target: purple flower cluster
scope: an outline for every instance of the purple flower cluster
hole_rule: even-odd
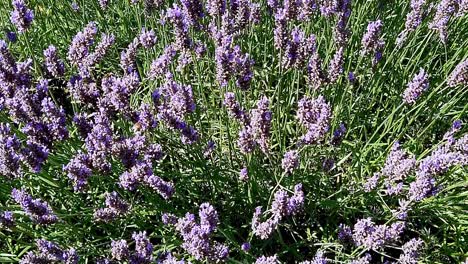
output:
[[[172,44],[175,50],[180,51],[188,50],[192,48],[193,42],[189,34],[189,30],[190,16],[186,17],[184,11],[180,7],[180,6],[174,3],[172,8],[168,8],[165,13],[164,20],[170,22],[173,26],[173,31],[175,38],[173,44]]]
[[[333,135],[330,141],[330,142],[333,146],[337,146],[340,145],[347,131],[346,127],[344,123],[340,123],[338,128],[333,132]]]
[[[429,86],[428,75],[424,70],[425,69],[420,69],[419,73],[414,76],[412,80],[408,83],[407,87],[403,94],[403,101],[407,104],[414,104],[418,98],[422,95],[423,92],[427,90]]]
[[[88,184],[88,180],[90,176],[91,178],[92,172],[92,163],[89,155],[82,153],[77,153],[63,169],[67,174],[68,178],[73,182],[73,186],[75,191],[83,191]]]
[[[83,76],[89,76],[91,68],[96,64],[103,59],[106,54],[115,41],[115,39],[114,35],[110,34],[102,34],[100,42],[95,47],[94,51],[84,58],[83,62],[79,65],[80,74]]]
[[[244,125],[249,123],[249,117],[245,110],[242,109],[240,105],[236,100],[235,98],[235,94],[231,92],[227,92],[224,96],[224,100],[223,102],[224,106],[228,109],[230,116],[242,122],[243,122]]]
[[[262,207],[257,207],[254,213],[251,226],[254,234],[258,237],[262,239],[268,239],[275,230],[282,220],[286,217],[290,216],[295,215],[300,212],[304,204],[305,197],[302,188],[302,184],[297,184],[294,188],[294,194],[290,196],[288,194],[286,191],[282,190],[277,191],[274,195],[274,199],[271,206],[271,217],[262,222],[261,220],[262,216]]]
[[[403,252],[400,256],[398,260],[398,263],[405,264],[417,264],[419,259],[420,252],[424,244],[424,243],[421,239],[417,238],[413,238],[407,242],[402,246],[402,250]]]
[[[113,142],[113,133],[109,119],[103,114],[99,112],[94,118],[93,126],[90,133],[88,135],[85,140],[85,146],[91,162],[93,168],[103,172],[106,172],[110,170],[110,164],[107,158],[108,154],[110,153]]]
[[[288,68],[292,67],[299,68],[303,67],[307,60],[310,53],[316,52],[316,40],[315,35],[311,35],[308,37],[306,37],[304,32],[297,27],[295,27],[291,32],[290,37],[286,39],[284,44],[278,45],[284,48],[284,52],[282,60],[283,65]]]
[[[84,29],[76,34],[73,39],[69,48],[67,56],[68,60],[74,65],[79,66],[89,55],[91,46],[94,44],[94,40],[98,30],[95,22],[89,22]]]
[[[441,0],[437,6],[437,9],[433,19],[429,24],[428,28],[438,32],[440,39],[442,43],[446,44],[447,40],[447,36],[448,24],[451,18],[455,13],[457,6],[457,0]]]
[[[311,261],[304,261],[297,263],[300,264],[325,264],[329,263],[329,259],[328,259],[324,256],[324,252],[319,250]]]
[[[137,233],[133,233],[132,237],[135,243],[135,250],[133,254],[129,252],[129,247],[126,241],[122,240],[112,241],[111,246],[112,258],[118,261],[127,261],[132,264],[146,264],[153,263],[154,260],[152,255],[153,253],[153,246],[147,236],[145,231]]]
[[[136,61],[137,52],[140,45],[141,44],[138,38],[139,37],[135,37],[125,50],[121,52],[120,59],[120,66],[123,70],[125,74],[134,72],[137,70]]]
[[[373,54],[374,56],[373,61],[373,65],[377,64],[380,61],[385,43],[381,36],[383,24],[381,20],[377,20],[375,21],[371,21],[367,26],[367,30],[363,37],[361,41],[362,47],[362,53],[366,55],[367,54]]]
[[[13,0],[12,3],[14,9],[11,13],[11,18],[10,16],[11,23],[15,25],[20,33],[26,32],[29,27],[30,27],[32,22],[34,18],[34,12],[27,7],[25,1],[23,0]]]
[[[257,258],[254,264],[278,264],[282,263],[278,260],[277,255],[272,255],[274,256],[268,256],[270,257],[264,256],[260,256],[262,257]]]
[[[410,11],[406,16],[405,28],[398,36],[396,42],[397,47],[401,47],[407,38],[410,33],[415,31],[419,26],[422,22],[424,13],[423,7],[426,1],[427,0],[411,0],[410,5],[411,9]]]
[[[447,80],[447,84],[451,87],[454,87],[460,85],[468,85],[468,59],[465,59],[465,60],[459,63],[452,72],[449,76]]]
[[[133,191],[141,184],[143,184],[158,192],[164,199],[168,199],[172,196],[174,192],[174,188],[172,183],[167,182],[157,176],[153,174],[152,165],[150,161],[144,161],[138,160],[135,165],[131,167],[128,171],[124,172],[120,177],[120,185],[125,189]]]
[[[75,249],[71,248],[67,250],[63,249],[54,243],[43,239],[36,240],[36,245],[38,249],[38,253],[28,252],[20,261],[21,264],[52,263],[77,264],[79,259]]]
[[[55,46],[51,45],[43,52],[44,56],[44,68],[50,76],[57,78],[63,76],[65,70],[63,61],[58,57],[57,50]]]
[[[245,90],[249,89],[251,81],[253,77],[253,71],[252,69],[254,62],[248,53],[242,53],[239,45],[233,46],[233,38],[229,35],[225,35],[221,32],[216,42],[215,50],[216,72],[216,76],[218,83],[222,86],[226,86],[231,78],[236,78],[236,84],[241,90]]]
[[[197,130],[185,122],[184,119],[186,115],[195,111],[196,105],[193,96],[192,87],[189,85],[182,85],[174,81],[172,74],[168,73],[166,75],[166,81],[163,86],[153,92],[153,99],[158,105],[158,119],[163,121],[171,129],[180,131],[182,144],[193,144],[200,138]]]
[[[13,227],[15,223],[13,215],[14,214],[10,211],[4,211],[0,213],[0,229],[5,228],[9,228]]]
[[[307,144],[318,143],[324,136],[328,131],[331,118],[331,109],[330,104],[326,102],[324,96],[320,96],[315,99],[311,99],[307,97],[302,98],[298,103],[297,119],[298,119],[300,124],[307,128],[307,133],[301,137],[301,143]]]
[[[328,75],[327,79],[328,83],[335,83],[343,72],[343,58],[344,48],[340,47],[336,52],[331,60],[329,64],[328,71]]]
[[[299,166],[299,156],[296,150],[290,150],[292,151],[287,151],[284,155],[283,159],[282,160],[282,168],[285,173],[290,174],[295,169]]]
[[[143,47],[144,47],[148,49],[153,47],[156,43],[157,39],[154,30],[147,30],[146,28],[142,28],[141,32],[139,36],[139,41]]]
[[[399,142],[395,142],[392,148],[390,153],[387,157],[385,164],[380,173],[380,175],[386,177],[385,182],[386,190],[386,194],[393,195],[401,193],[403,185],[403,180],[407,178],[414,169],[416,164],[416,160],[414,156],[406,153],[405,151],[401,150]]]
[[[105,201],[106,207],[97,209],[94,213],[94,218],[100,221],[108,222],[113,220],[120,216],[125,215],[129,210],[129,205],[125,201],[120,198],[118,194],[115,191],[110,193],[106,193],[106,197]]]
[[[183,217],[178,218],[172,215],[166,214],[163,215],[163,223],[168,224],[175,225],[175,227],[182,237],[184,242],[182,246],[185,250],[197,260],[205,260],[211,262],[222,262],[228,257],[229,249],[226,245],[220,243],[212,240],[212,235],[216,230],[219,223],[218,214],[214,207],[207,203],[200,204],[199,213],[199,223],[196,222],[196,217],[194,214],[188,213]]]
[[[389,226],[385,225],[376,225],[372,222],[371,218],[365,218],[357,221],[353,229],[353,240],[356,246],[363,246],[368,249],[378,249],[389,243],[394,241],[398,241],[400,236],[403,232],[405,228],[405,222],[396,222]]]
[[[316,51],[314,52],[313,52],[308,62],[307,69],[307,76],[309,85],[311,85],[315,90],[319,90],[320,89],[322,85],[326,84],[328,82],[327,77],[325,73],[322,68],[322,61],[318,52]]]
[[[419,201],[425,198],[433,195],[437,193],[439,189],[436,185],[436,181],[435,177],[448,171],[451,167],[459,165],[465,167],[468,163],[468,150],[466,146],[468,141],[468,134],[456,140],[450,134],[448,141],[435,150],[428,156],[420,161],[417,169],[416,170],[416,180],[410,184],[408,195],[408,199],[411,201]],[[460,127],[457,121],[455,128],[457,131]],[[449,134],[454,133],[454,131],[450,131]]]
[[[169,67],[174,58],[176,54],[176,52],[172,46],[173,45],[168,45],[164,50],[163,52],[157,59],[153,60],[152,65],[151,63],[149,74],[148,74],[151,79],[155,79],[158,77],[165,77],[169,70]]]
[[[365,255],[359,258],[355,259],[350,262],[350,264],[370,264],[372,259],[371,255],[368,253],[365,254]]]
[[[23,189],[19,190],[17,189],[13,189],[11,195],[14,200],[18,203],[26,214],[36,223],[43,225],[47,225],[52,224],[58,221],[58,217],[54,213],[48,203],[43,201],[39,199],[34,199]]]
[[[253,151],[257,145],[258,145],[263,152],[267,153],[269,149],[269,141],[270,131],[271,125],[272,113],[269,109],[269,99],[264,95],[257,103],[257,108],[251,110],[250,119],[249,123],[247,123],[248,117],[242,113],[244,121],[244,126],[239,133],[239,137],[237,143],[239,148],[242,153],[249,153]],[[233,107],[233,111],[243,111],[235,108],[238,108],[230,95],[228,95],[228,103],[232,109]]]
[[[14,133],[12,134],[9,124],[0,124],[0,174],[5,177],[10,178],[16,178],[21,177],[22,173],[21,166],[21,159],[20,150],[21,144],[19,140]]]

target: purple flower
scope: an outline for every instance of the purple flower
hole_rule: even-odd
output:
[[[366,192],[370,192],[374,190],[377,186],[381,177],[381,174],[379,173],[374,173],[372,177],[369,177],[366,181],[364,185],[364,191]]]
[[[19,203],[21,207],[24,211],[34,222],[39,224],[44,225],[52,224],[58,221],[58,217],[54,214],[51,208],[48,203],[43,201],[39,199],[34,199],[24,190],[13,189],[11,195],[14,200]]]
[[[74,116],[72,121],[74,122],[77,127],[77,129],[81,138],[85,139],[90,132],[91,132],[92,128],[89,118],[86,114],[82,113],[79,113]]]
[[[8,31],[6,34],[7,39],[11,42],[14,43],[17,41],[17,37],[16,33],[12,31]]]
[[[292,30],[291,35],[284,48],[284,57],[282,58],[282,62],[285,67],[292,67],[301,68],[305,64],[308,57],[310,53],[315,52],[316,46],[316,42],[315,37],[316,36],[312,35],[306,38],[305,33],[297,27]]]
[[[209,15],[213,17],[221,17],[225,11],[226,7],[226,1],[224,0],[208,0],[206,4],[206,8]]]
[[[405,226],[403,222],[398,222],[394,223],[390,226],[384,225],[376,225],[372,222],[371,218],[359,219],[354,226],[353,231],[353,239],[354,243],[358,246],[363,246],[368,249],[378,249],[382,247],[386,244],[390,242],[398,240],[400,235],[404,230]]]
[[[246,252],[250,251],[251,247],[251,244],[247,242],[243,243],[241,246],[241,250],[245,252]]]
[[[160,57],[153,61],[150,67],[149,76],[151,79],[155,79],[158,77],[164,77],[168,71],[169,69],[170,64],[173,60],[176,54],[176,52],[173,48],[171,44],[164,49],[164,51]]]
[[[299,166],[299,158],[298,154],[296,150],[290,150],[292,151],[287,151],[284,155],[283,159],[282,160],[282,168],[285,173],[290,174],[295,169]]]
[[[331,109],[330,104],[326,102],[324,96],[320,96],[315,99],[311,99],[307,97],[302,98],[298,103],[297,119],[299,120],[300,124],[307,128],[307,132],[301,139],[302,143],[309,144],[316,143],[320,141],[328,131],[331,118]]]
[[[153,250],[153,246],[150,242],[146,234],[146,231],[145,231],[137,233],[133,233],[132,238],[134,239],[135,243],[135,254],[131,257],[133,257],[133,263],[151,263],[153,260],[152,256]],[[134,260],[139,260],[137,261]]]
[[[110,126],[110,122],[107,117],[100,113],[101,114],[96,115],[95,118],[92,130],[88,135],[85,141],[85,145],[90,159],[92,164],[92,167],[101,171],[107,171],[110,169],[110,165],[107,159],[108,154],[110,153],[113,142],[113,134],[112,130]]]
[[[101,221],[108,222],[120,216],[124,215],[129,211],[129,207],[128,203],[127,203],[119,197],[117,193],[115,191],[110,193],[106,193],[106,199],[105,201],[106,207],[104,208],[97,209],[94,214],[94,218]]]
[[[99,0],[99,4],[102,10],[103,8],[103,10],[107,9],[109,2],[109,0]]]
[[[173,26],[175,38],[173,46],[175,50],[181,51],[185,50],[190,49],[193,43],[188,33],[188,27],[189,29],[188,21],[185,15],[180,7],[175,2],[172,8],[168,8],[165,15],[164,19],[170,22]]]
[[[136,114],[137,116],[137,124],[136,122],[134,128],[139,131],[145,131],[156,128],[158,123],[156,118],[154,114],[154,108],[148,104],[144,103],[142,103],[139,110]]]
[[[447,84],[451,87],[454,87],[460,85],[468,85],[468,59],[465,59],[465,60],[459,63],[452,72],[449,76],[447,80]]]
[[[423,92],[427,90],[429,86],[428,75],[423,69],[420,69],[419,73],[414,76],[412,80],[408,83],[407,87],[403,94],[403,101],[408,104],[414,104],[419,97],[420,97]]]
[[[14,24],[17,28],[20,33],[21,33],[25,32],[30,26],[34,18],[34,14],[32,10],[28,9],[24,0],[13,0],[12,3],[14,9],[11,13],[11,15],[10,19],[13,25]]]
[[[397,47],[401,47],[406,39],[407,39],[408,34],[416,30],[422,22],[423,17],[424,13],[423,6],[425,4],[426,0],[411,0],[411,9],[409,13],[408,13],[406,17],[405,28],[398,36],[396,41]]]
[[[385,43],[381,36],[383,24],[381,20],[371,21],[367,26],[367,30],[363,37],[361,41],[362,47],[362,54],[374,54],[373,66],[381,59],[381,56]]]
[[[450,18],[454,15],[457,5],[457,1],[453,0],[441,0],[437,6],[436,14],[434,16],[433,20],[428,24],[429,29],[435,30],[439,33],[439,37],[442,43],[446,44],[447,40],[447,35],[448,25]]]
[[[172,183],[164,181],[164,180],[157,176],[153,175],[148,175],[150,176],[146,176],[144,180],[147,185],[151,188],[155,190],[166,200],[171,198],[175,191]]]
[[[451,167],[459,165],[463,166],[468,164],[468,159],[467,150],[465,146],[467,144],[468,136],[465,136],[457,140],[453,139],[448,141],[435,150],[428,156],[420,161],[417,169],[416,170],[416,180],[410,184],[408,195],[408,199],[411,201],[419,201],[425,198],[436,194],[440,190],[436,185],[435,175],[436,176],[440,175],[448,171]]]
[[[251,111],[251,120],[250,125],[252,130],[251,131],[253,136],[263,152],[267,154],[269,147],[269,141],[271,125],[272,117],[272,113],[269,109],[270,100],[266,96],[262,96],[257,102],[257,107]]]
[[[54,263],[61,262],[69,264],[77,264],[79,259],[75,249],[71,248],[67,250],[64,250],[54,243],[43,239],[37,239],[36,243],[39,253],[35,254],[33,252],[29,252],[21,259],[20,263],[24,264],[43,263]]]
[[[75,35],[69,48],[67,56],[70,61],[73,65],[80,65],[89,54],[89,50],[91,46],[94,42],[94,39],[97,33],[97,26],[95,22],[89,22],[83,30],[83,31],[79,32]]]
[[[239,173],[239,179],[242,181],[247,181],[249,178],[248,171],[249,170],[245,167],[241,169]]]
[[[127,259],[129,255],[129,250],[127,242],[124,240],[117,240],[111,242],[111,248],[112,258],[119,261],[122,261]]]
[[[347,130],[345,125],[342,123],[340,123],[339,126],[333,133],[332,139],[330,141],[331,144],[335,146],[336,146],[340,145],[345,135]]]
[[[327,79],[329,83],[334,83],[336,82],[343,71],[343,54],[344,50],[341,46],[336,52],[330,62],[328,70],[328,79]]]
[[[49,149],[45,146],[40,143],[36,143],[36,142],[31,140],[27,140],[26,146],[21,152],[21,160],[25,162],[32,171],[36,173],[40,172],[41,169],[43,164],[44,164],[48,157],[49,153]]]
[[[311,56],[308,63],[307,69],[307,73],[308,83],[316,90],[320,89],[322,85],[323,85],[328,82],[327,77],[322,69],[322,62],[319,53],[316,51],[314,51]]]
[[[4,211],[0,213],[0,229],[3,228],[9,228],[13,227],[15,223],[13,215],[14,214],[10,211]]]
[[[304,204],[304,193],[302,189],[302,184],[297,184],[294,188],[294,195],[289,196],[286,191],[282,190],[277,191],[274,195],[274,199],[272,203],[271,208],[272,216],[265,221],[261,222],[262,211],[261,207],[257,207],[253,216],[252,222],[251,226],[254,234],[260,238],[265,239],[269,238],[276,229],[281,220],[285,217],[296,214],[301,211]]]
[[[212,141],[210,140],[207,144],[203,153],[204,158],[208,159],[210,156],[211,158],[211,156],[214,151],[216,147],[216,144]]]
[[[347,225],[343,224],[340,224],[338,230],[338,239],[343,243],[348,243],[352,241],[352,232],[351,228]]]
[[[73,2],[72,1],[71,6],[73,10],[73,11],[78,12],[80,9],[79,5],[77,4],[79,3]]]
[[[140,42],[138,38],[134,38],[133,40],[124,51],[121,52],[120,61],[120,66],[124,71],[124,73],[131,73],[137,70],[136,64],[136,60],[137,50],[140,45]]]
[[[96,64],[103,59],[106,54],[115,41],[115,39],[114,35],[110,34],[102,34],[100,42],[97,45],[93,53],[89,54],[79,66],[80,68],[80,73],[84,76],[88,76],[91,68],[92,67]]]
[[[351,264],[370,264],[371,259],[372,259],[370,254],[366,253],[364,256],[357,259],[352,260],[350,263]]]
[[[402,250],[403,252],[400,256],[398,260],[398,263],[407,264],[417,264],[419,259],[420,252],[424,244],[424,242],[419,238],[413,238],[407,242],[402,246]]]
[[[63,76],[64,72],[64,64],[62,60],[58,57],[57,51],[55,46],[51,45],[43,52],[45,60],[44,61],[44,67],[50,75],[56,78]]]
[[[230,115],[240,121],[244,122],[244,124],[249,122],[248,117],[244,110],[240,107],[240,104],[236,101],[235,96],[235,94],[231,92],[227,92],[226,94],[225,92],[223,104],[228,110]]]
[[[225,245],[211,240],[211,236],[216,229],[219,221],[217,212],[209,203],[203,203],[200,207],[199,214],[200,220],[200,224],[197,224],[195,215],[188,213],[184,217],[179,219],[176,225],[176,229],[181,235],[184,241],[182,247],[197,260],[207,260],[211,262],[222,262],[228,257],[229,249]]]
[[[157,39],[154,30],[147,30],[146,28],[142,28],[141,32],[139,36],[139,40],[142,46],[148,49],[153,47],[156,43]]]
[[[10,125],[8,124],[0,124],[0,174],[8,178],[14,178],[21,177],[22,173],[20,163],[21,157],[20,153],[21,144],[18,138],[11,131]]]
[[[188,25],[193,26],[197,26],[198,28],[198,22],[204,15],[203,6],[203,2],[199,0],[181,0],[182,8],[182,12],[185,19],[186,20]]]
[[[254,264],[280,264],[280,262],[277,257],[278,256],[274,255],[269,257],[263,256],[257,258]]]

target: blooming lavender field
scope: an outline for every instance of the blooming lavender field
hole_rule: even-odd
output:
[[[0,10],[0,263],[159,263],[164,264],[201,263],[312,264],[335,263],[466,263],[468,259],[468,115],[468,0],[351,1],[347,0],[178,0],[2,0]]]

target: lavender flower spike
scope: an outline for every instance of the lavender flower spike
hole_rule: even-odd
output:
[[[11,195],[14,200],[19,203],[22,208],[29,217],[35,222],[39,224],[45,225],[52,224],[58,221],[58,217],[54,214],[51,208],[48,203],[43,201],[39,199],[34,199],[24,190],[13,189]]]
[[[50,75],[56,78],[63,76],[64,72],[64,65],[63,61],[58,57],[56,46],[51,45],[43,52],[45,60],[44,61],[44,67]]]
[[[403,101],[407,104],[414,104],[419,97],[420,97],[423,92],[427,90],[429,86],[428,75],[424,70],[425,69],[420,69],[419,73],[414,76],[412,80],[408,83],[407,89],[404,91],[403,96]]]
[[[285,153],[282,162],[282,167],[284,171],[288,174],[293,173],[291,172],[299,166],[299,158],[298,154],[296,150],[292,150]]]
[[[13,25],[14,24],[17,28],[20,33],[21,33],[25,32],[30,26],[34,18],[34,14],[32,10],[28,9],[26,5],[24,0],[13,0],[12,3],[14,9],[11,13],[11,15],[10,19]]]
[[[447,79],[447,82],[450,87],[454,87],[460,85],[468,85],[468,59],[465,59],[465,60],[458,64]]]

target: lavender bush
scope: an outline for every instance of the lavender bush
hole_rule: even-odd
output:
[[[174,0],[104,0],[76,1],[14,0],[0,2],[0,177],[0,263],[159,263],[163,264],[204,263],[305,263],[465,263],[468,258],[467,172],[468,156],[467,112],[468,98],[468,0],[353,1],[349,0],[267,0]]]

